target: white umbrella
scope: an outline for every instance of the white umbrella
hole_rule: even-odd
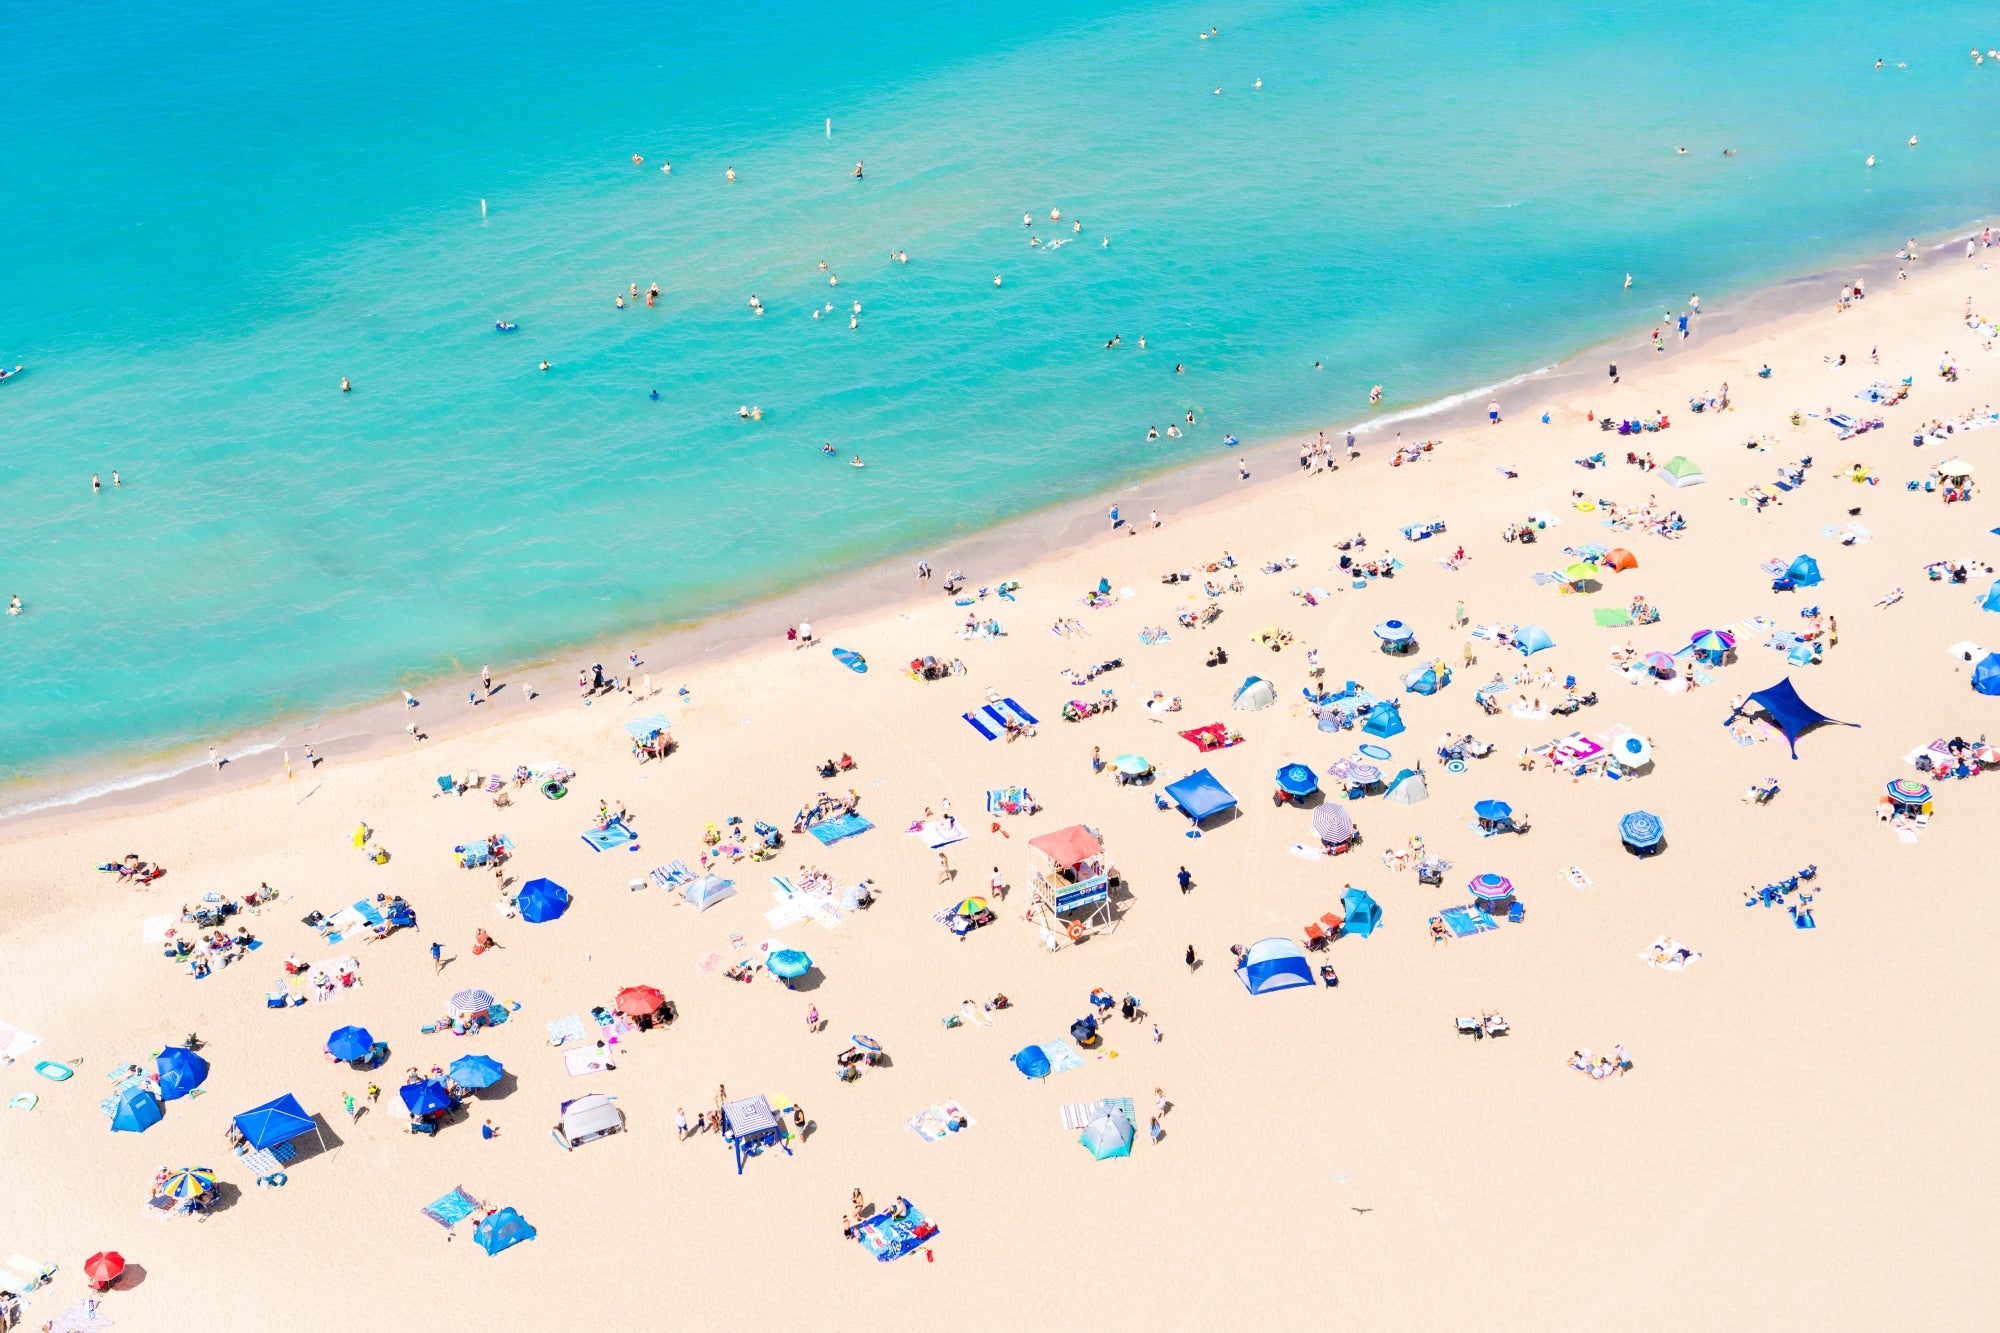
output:
[[[1973,465],[1957,458],[1953,458],[1937,466],[1936,470],[1939,475],[1947,477],[1961,477],[1971,475],[1975,470]]]

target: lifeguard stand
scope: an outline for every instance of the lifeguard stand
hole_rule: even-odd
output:
[[[1083,825],[1074,825],[1029,840],[1030,902],[1028,917],[1046,931],[1075,943],[1092,934],[1114,931],[1116,924],[1110,890],[1113,870],[1098,832]]]

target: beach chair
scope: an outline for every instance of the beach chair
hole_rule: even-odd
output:
[[[1507,915],[1508,921],[1512,924],[1522,924],[1525,913],[1524,905],[1518,901],[1509,904]]]
[[[1317,950],[1325,948],[1329,942],[1327,934],[1319,924],[1309,924],[1304,927],[1305,947],[1309,950]]]
[[[1458,1035],[1470,1035],[1476,1040],[1482,1039],[1484,1035],[1484,1024],[1482,1019],[1478,1017],[1461,1017],[1455,1018],[1455,1030]]]
[[[454,794],[457,789],[455,779],[449,775],[436,777],[435,781],[439,790],[437,794]]]

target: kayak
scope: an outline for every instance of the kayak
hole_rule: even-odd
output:
[[[18,365],[11,370],[0,368],[0,383],[18,376],[24,371],[25,367]]]
[[[856,673],[865,673],[868,669],[866,661],[860,654],[844,648],[834,648],[831,653],[835,660]]]

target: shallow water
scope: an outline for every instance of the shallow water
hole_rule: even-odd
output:
[[[0,779],[45,774],[374,696],[398,684],[705,612],[1175,462],[1219,456],[1225,431],[1250,441],[1365,416],[1369,384],[1385,385],[1384,412],[1506,377],[1679,308],[1696,289],[1711,311],[1752,286],[1974,221],[1990,202],[2000,64],[1967,59],[1989,11],[1948,3],[1890,27],[1858,2],[1615,8],[1423,3],[1094,6],[761,3],[720,13],[642,1],[592,15],[526,4],[309,7],[221,0],[196,12],[127,4],[15,6],[0,54],[0,122],[11,130],[0,200],[0,361],[31,369],[0,388],[0,594],[20,592],[30,613],[0,626]],[[661,305],[616,310],[613,292],[658,281]]]

